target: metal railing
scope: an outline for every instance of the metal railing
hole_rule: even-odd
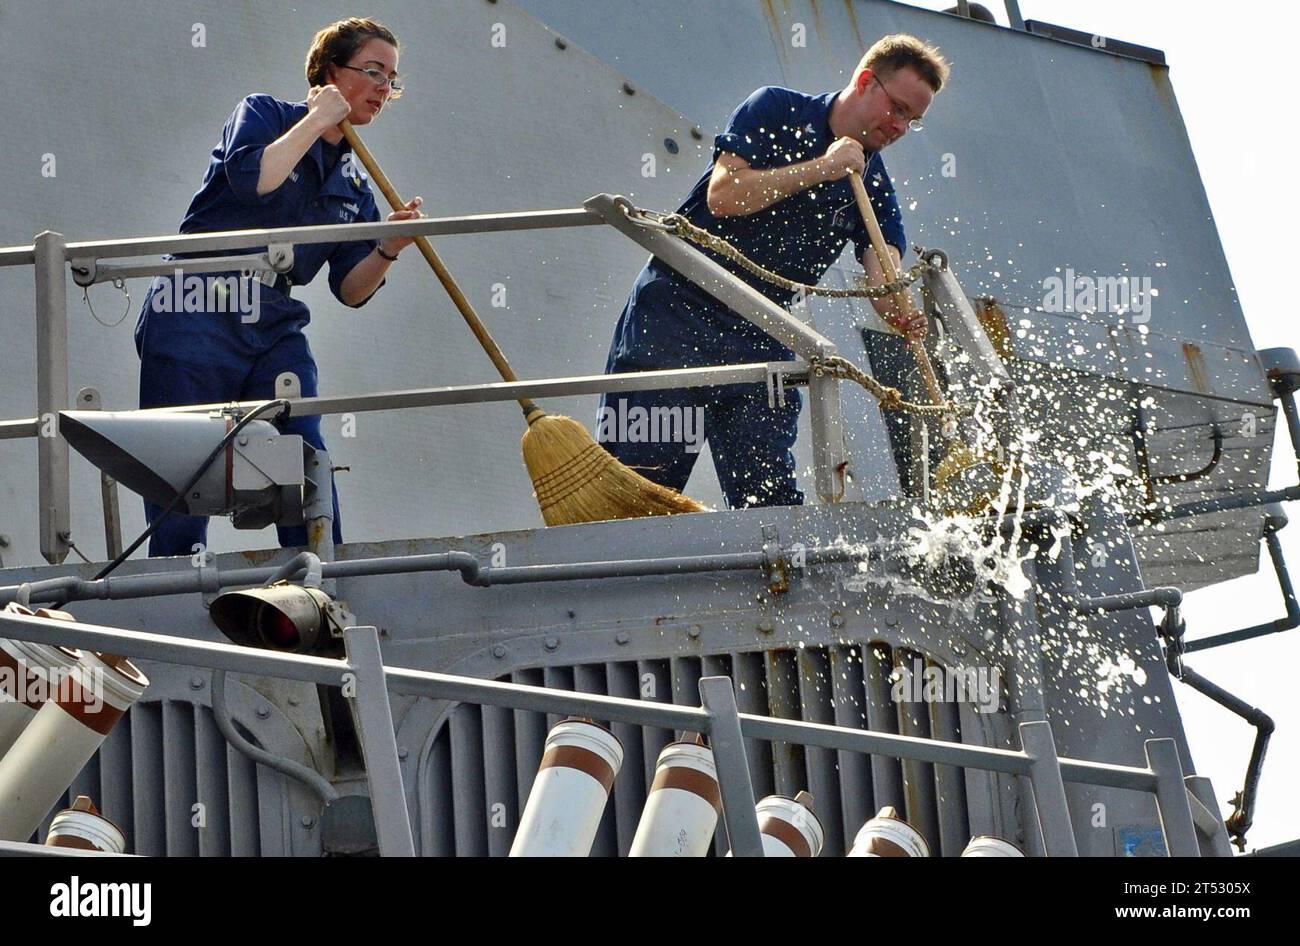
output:
[[[415,855],[389,699],[389,690],[413,696],[707,734],[717,767],[723,819],[732,852],[737,856],[763,856],[744,739],[751,738],[979,769],[1026,778],[1032,790],[1032,813],[1047,856],[1078,856],[1064,788],[1065,781],[1153,793],[1169,856],[1200,856],[1197,829],[1213,839],[1223,831],[1222,824],[1197,795],[1203,793],[1193,779],[1184,780],[1175,740],[1168,738],[1145,741],[1146,768],[1059,758],[1049,723],[1040,720],[1019,725],[1022,750],[1014,751],[739,713],[731,679],[717,676],[700,679],[700,707],[690,707],[384,666],[377,631],[375,627],[350,627],[344,631],[345,659],[279,653],[227,644],[0,612],[4,638],[118,653],[134,658],[342,687],[354,706],[381,855]]]
[[[766,383],[771,403],[781,403],[785,385],[808,386],[816,493],[823,503],[842,497],[846,465],[838,381],[828,373],[809,372],[806,361],[836,355],[836,345],[682,239],[629,220],[626,199],[605,194],[588,199],[583,208],[419,219],[408,221],[281,228],[67,243],[63,235],[49,230],[37,236],[33,245],[0,248],[0,266],[34,266],[36,287],[37,417],[0,420],[0,439],[38,438],[39,546],[46,561],[59,564],[67,555],[71,536],[68,444],[57,433],[57,415],[69,407],[67,280],[71,264],[76,282],[83,285],[117,277],[171,274],[179,266],[210,272],[215,265],[236,266],[248,257],[204,257],[200,254],[266,248],[264,266],[281,269],[293,245],[379,239],[395,236],[435,236],[605,225],[615,228],[672,266],[696,285],[794,351],[802,361],[732,365],[679,370],[548,379],[292,400],[295,415],[402,409],[534,397],[558,397],[642,389],[696,387],[749,382]],[[124,266],[102,263],[105,259],[182,253],[194,258]],[[166,410],[203,410],[208,404]]]

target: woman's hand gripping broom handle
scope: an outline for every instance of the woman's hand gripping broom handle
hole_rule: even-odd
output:
[[[506,357],[481,321],[426,237],[417,235],[415,243],[503,379],[509,383],[518,380]],[[354,153],[359,158],[394,210],[405,209],[405,204],[349,121],[344,120],[339,127]],[[529,399],[525,398],[518,401],[526,417],[541,410]]]
[[[898,279],[899,273],[889,252],[860,174],[850,171],[850,179],[859,209],[869,232],[872,246],[879,261],[887,283]],[[918,363],[931,400],[935,404],[944,403],[945,397],[921,338],[908,337],[907,341]],[[915,311],[910,289],[904,289],[894,294],[894,298],[902,310],[909,315]]]

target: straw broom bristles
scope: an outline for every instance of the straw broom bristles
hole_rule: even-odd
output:
[[[568,416],[550,415],[537,407],[526,416],[529,426],[521,441],[524,459],[544,521],[548,526],[617,519],[707,511],[699,502],[645,478],[620,462],[594,440],[583,425]]]

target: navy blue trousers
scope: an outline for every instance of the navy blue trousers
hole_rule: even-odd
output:
[[[602,394],[597,420],[597,439],[615,458],[656,483],[678,491],[684,490],[703,441],[707,440],[728,508],[803,504],[804,497],[796,484],[793,448],[802,401],[799,391],[787,389],[785,406],[768,407],[766,385],[756,384]],[[606,367],[608,374],[789,359],[793,354],[746,321],[692,288],[647,266],[638,279],[620,317]]]
[[[287,370],[298,376],[304,398],[318,395],[317,368],[302,328],[309,317],[305,304],[270,290],[263,292],[259,322],[247,325],[227,314],[197,313],[161,313],[150,311],[150,301],[159,284],[157,280],[146,298],[135,340],[141,359],[139,406],[145,408],[238,401],[268,400],[276,396],[275,378]],[[206,546],[208,517],[170,514],[150,537],[149,556],[191,555],[199,544]],[[292,418],[278,425],[281,432],[300,435],[310,445],[325,450],[319,416]],[[298,547],[306,545],[306,528],[276,527],[281,547]],[[333,532],[335,544],[343,543],[337,491],[333,494]],[[152,525],[163,508],[145,501],[146,520]]]

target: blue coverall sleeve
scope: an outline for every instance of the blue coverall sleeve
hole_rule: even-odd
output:
[[[729,118],[724,132],[714,139],[714,161],[723,152],[729,152],[745,159],[751,167],[762,168],[770,166],[776,156],[768,134],[786,122],[796,120],[789,95],[782,88],[769,86],[758,89],[736,108]]]
[[[223,169],[232,192],[241,203],[258,204],[270,201],[276,192],[258,195],[257,186],[260,175],[262,155],[266,147],[285,133],[284,117],[275,100],[270,95],[254,94],[243,100],[227,122],[223,134]]]
[[[891,177],[886,170],[880,155],[875,153],[867,166],[864,181],[885,241],[899,249],[901,258],[906,256],[907,246],[901,211]],[[865,227],[858,227],[852,232],[856,255],[860,261],[866,252],[871,252],[870,237]]]
[[[338,243],[328,258],[329,272],[328,281],[330,289],[337,300],[346,305],[342,293],[342,284],[353,268],[368,256],[378,245],[378,241],[361,240]],[[372,195],[358,214],[355,222],[379,222],[381,218]],[[349,307],[360,308],[374,296],[373,291],[369,296]],[[375,288],[375,292],[385,284],[386,278]]]

